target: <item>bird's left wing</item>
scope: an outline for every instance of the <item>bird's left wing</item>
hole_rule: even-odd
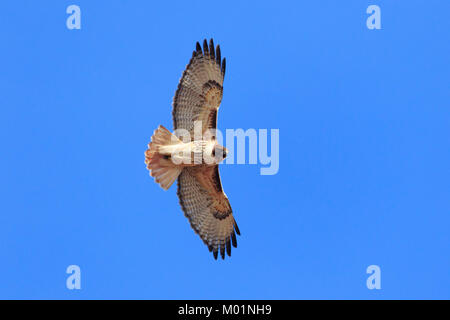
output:
[[[218,165],[209,167],[188,167],[184,168],[178,179],[178,195],[180,203],[186,217],[189,219],[191,226],[194,230],[213,253],[216,260],[219,250],[223,260],[225,257],[225,251],[230,257],[231,253],[231,245],[237,248],[236,234],[241,234],[233,216],[231,207],[227,197],[223,192],[218,169]]]
[[[193,139],[194,121],[202,121],[202,134],[209,129],[216,129],[217,121],[217,112],[222,99],[226,60],[221,60],[221,53],[219,44],[215,49],[212,38],[208,44],[205,38],[203,44],[203,51],[201,45],[197,42],[195,50],[189,63],[184,71],[177,88],[173,101],[173,109],[172,113],[174,125],[174,129],[184,129],[188,131]]]

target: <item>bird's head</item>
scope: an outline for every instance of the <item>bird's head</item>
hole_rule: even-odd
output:
[[[223,161],[226,157],[228,153],[228,149],[223,146],[222,146],[217,143],[216,143],[212,149],[211,157],[215,159],[214,163],[218,164]]]

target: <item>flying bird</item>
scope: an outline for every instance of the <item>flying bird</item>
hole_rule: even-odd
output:
[[[217,125],[217,114],[222,99],[226,62],[225,58],[221,59],[220,46],[215,47],[212,38],[209,42],[205,39],[202,47],[198,41],[195,50],[179,82],[173,101],[172,117],[175,132],[172,133],[161,125],[155,131],[145,153],[145,162],[156,182],[165,190],[169,189],[176,179],[178,187],[177,193],[181,207],[193,230],[197,233],[213,254],[216,260],[219,253],[224,260],[226,252],[231,257],[231,246],[237,247],[236,234],[241,235],[233,215],[229,200],[223,190],[220,178],[218,164],[226,157],[227,149],[219,144],[216,139],[215,132]],[[196,128],[201,128],[201,138],[197,139],[195,132]]]

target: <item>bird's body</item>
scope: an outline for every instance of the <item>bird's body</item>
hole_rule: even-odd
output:
[[[222,99],[223,83],[225,72],[225,59],[221,60],[220,46],[215,47],[211,38],[209,45],[205,39],[203,49],[198,42],[190,61],[183,74],[174,97],[172,114],[174,123],[175,135],[160,125],[154,133],[149,148],[146,152],[146,163],[151,175],[162,188],[166,190],[178,179],[178,195],[181,206],[193,229],[213,253],[216,260],[219,252],[224,259],[226,251],[231,256],[231,246],[237,247],[236,234],[240,233],[233,216],[229,200],[223,191],[218,168],[218,164],[226,157],[227,149],[217,143],[215,135],[217,120],[217,113]],[[201,137],[197,137],[196,128],[201,128]]]
[[[224,148],[217,144],[216,140],[195,140],[197,141],[181,142],[174,144],[166,145],[162,145],[158,148],[158,152],[162,155],[166,156],[166,160],[171,160],[174,164],[182,167],[186,167],[204,165],[213,165],[217,164],[221,161],[215,157],[215,153],[216,149]],[[166,128],[160,126],[164,129]]]

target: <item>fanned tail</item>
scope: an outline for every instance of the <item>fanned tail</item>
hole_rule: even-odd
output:
[[[169,189],[170,187],[178,177],[182,170],[182,167],[178,166],[172,162],[170,153],[161,149],[161,147],[172,145],[175,145],[182,142],[177,137],[164,127],[161,124],[155,131],[148,146],[150,148],[145,151],[145,163],[150,171],[150,175],[155,178],[155,181],[165,190]]]

